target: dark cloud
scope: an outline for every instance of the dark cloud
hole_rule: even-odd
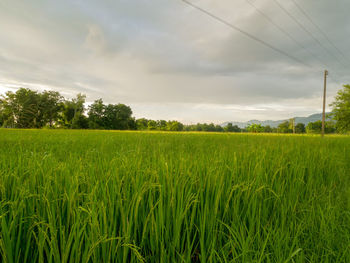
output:
[[[317,42],[282,11],[274,1],[257,0],[253,3],[296,40],[298,45],[257,12],[246,0],[228,1],[193,0],[196,4],[304,62],[300,64],[250,39],[180,1],[145,0],[131,1],[124,0],[114,1],[40,1],[30,2],[5,0],[0,2],[0,80],[1,90],[15,86],[56,89],[71,96],[79,92],[87,93],[89,102],[101,97],[109,102],[124,102],[134,105],[136,116],[146,115],[153,118],[168,117],[191,121],[236,119],[244,113],[244,118],[274,118],[296,113],[307,114],[319,110],[319,102],[322,91],[322,72],[325,67],[330,71],[329,95],[334,95],[340,84],[346,81],[350,65],[349,35],[350,26],[348,13],[350,2],[345,0],[333,1],[324,0],[314,1],[295,0],[327,35],[332,43],[308,21],[292,2],[279,1],[321,44]]]

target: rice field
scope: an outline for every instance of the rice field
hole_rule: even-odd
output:
[[[350,137],[342,136],[329,137],[237,134],[129,132],[50,130],[10,130],[0,129],[0,262],[222,262],[350,262]]]

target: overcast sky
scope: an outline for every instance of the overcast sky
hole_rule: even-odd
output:
[[[326,66],[330,73],[328,92],[328,103],[347,80],[350,64],[350,0],[295,0],[324,32],[331,42],[310,22],[291,0],[277,0],[299,23],[294,22],[273,0],[249,0],[290,36],[282,32],[245,0],[189,0],[193,3],[295,57],[304,63],[299,63],[260,44],[179,0],[101,0],[97,1],[81,0],[35,0],[30,1],[10,0],[0,0],[0,93],[22,87],[38,90],[57,90],[69,99],[80,92],[86,94],[89,103],[101,97],[106,103],[124,103],[132,106],[135,118],[174,119],[189,123],[203,122],[246,121],[252,119],[280,119],[322,112],[323,72]],[[300,23],[308,32],[302,29]]]

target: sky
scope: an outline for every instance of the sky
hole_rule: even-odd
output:
[[[32,1],[0,0],[0,94],[23,87],[38,90],[56,90],[69,99],[80,93],[86,94],[88,104],[101,97],[105,103],[123,103],[132,107],[135,118],[178,120],[185,123],[212,122],[219,124],[227,121],[270,120],[286,119],[296,116],[306,116],[322,111],[323,75],[324,68],[329,70],[327,104],[331,102],[342,85],[348,83],[350,63],[350,18],[348,14],[350,0],[237,0],[231,1],[187,0],[240,29],[297,59],[297,61],[259,43],[180,0],[102,0],[98,1],[82,0],[38,0]]]

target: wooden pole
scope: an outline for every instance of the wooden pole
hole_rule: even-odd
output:
[[[295,128],[295,118],[293,118],[293,134],[295,134],[296,133]]]
[[[324,137],[325,131],[325,117],[326,101],[326,94],[327,78],[328,72],[329,71],[325,70],[324,75],[324,88],[323,101],[323,105],[322,122],[322,137]]]

